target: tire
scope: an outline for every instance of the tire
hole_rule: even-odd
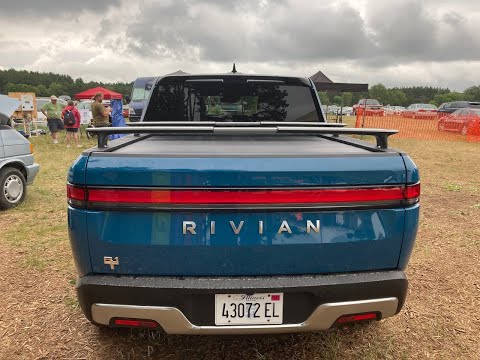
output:
[[[465,136],[468,134],[468,129],[467,125],[464,125],[461,130],[461,134]]]
[[[0,170],[0,209],[9,209],[14,207],[22,203],[26,195],[27,190],[27,186],[25,178],[21,171],[15,168],[7,167]]]
[[[442,121],[441,120],[438,124],[438,130],[441,131],[445,131],[445,123]]]

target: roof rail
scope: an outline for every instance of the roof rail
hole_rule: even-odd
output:
[[[388,137],[397,133],[398,130],[375,129],[363,128],[354,128],[311,126],[254,126],[250,127],[240,126],[229,126],[229,127],[213,125],[199,126],[189,126],[140,126],[118,127],[87,128],[87,132],[97,135],[99,148],[103,148],[107,146],[107,141],[108,135],[115,134],[142,134],[157,135],[180,134],[192,134],[199,135],[203,134],[226,135],[251,135],[251,136],[284,134],[299,135],[331,135],[335,136],[342,135],[370,135],[376,137],[376,146],[380,149],[388,149]]]

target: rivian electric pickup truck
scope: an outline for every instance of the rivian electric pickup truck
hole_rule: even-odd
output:
[[[203,334],[207,335],[312,332],[351,322],[379,320],[398,314],[404,304],[407,291],[406,267],[413,247],[418,227],[420,186],[418,169],[406,153],[388,147],[388,138],[396,130],[354,129],[326,122],[314,84],[308,78],[231,74],[166,76],[156,79],[140,121],[125,127],[88,129],[97,139],[99,145],[82,153],[69,169],[67,186],[69,236],[78,272],[77,289],[80,305],[86,317],[98,326],[161,328],[168,334]],[[110,134],[122,134],[122,138],[109,142]]]

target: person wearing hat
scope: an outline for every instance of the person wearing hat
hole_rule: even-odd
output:
[[[42,113],[46,116],[47,120],[48,127],[52,137],[54,144],[58,144],[58,131],[64,130],[64,124],[61,118],[62,112],[64,106],[59,103],[57,98],[54,94],[50,98],[50,102],[45,103],[40,109]]]
[[[104,96],[101,92],[97,92],[93,98],[93,102],[91,106],[92,116],[92,122],[95,127],[102,127],[109,126],[109,115],[113,109],[107,108],[102,103]]]

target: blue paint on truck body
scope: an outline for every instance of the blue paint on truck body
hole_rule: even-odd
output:
[[[69,208],[69,227],[72,244],[80,273],[113,273],[137,275],[242,275],[319,274],[404,268],[411,252],[418,224],[418,205],[405,208],[389,209],[298,211],[237,211],[225,210],[195,212],[181,211],[102,211]],[[100,155],[80,156],[71,168],[68,179],[71,184],[94,186],[133,186],[163,188],[182,187],[195,188],[236,187],[245,188],[284,187],[299,188],[323,186],[405,184],[418,182],[418,172],[412,161],[406,156],[387,157],[377,156],[358,158],[347,157],[329,158],[235,158],[213,158],[205,159],[193,158],[113,157]],[[122,258],[121,265],[112,270],[103,264],[102,259],[107,255]],[[196,225],[196,234],[182,234],[182,221],[193,221]],[[321,224],[319,233],[306,233],[306,220]],[[282,220],[287,220],[292,232],[278,234]],[[235,236],[230,221],[237,227],[243,221],[241,232]],[[215,235],[210,234],[211,221],[215,222]],[[263,221],[263,234],[258,234],[259,221]]]

